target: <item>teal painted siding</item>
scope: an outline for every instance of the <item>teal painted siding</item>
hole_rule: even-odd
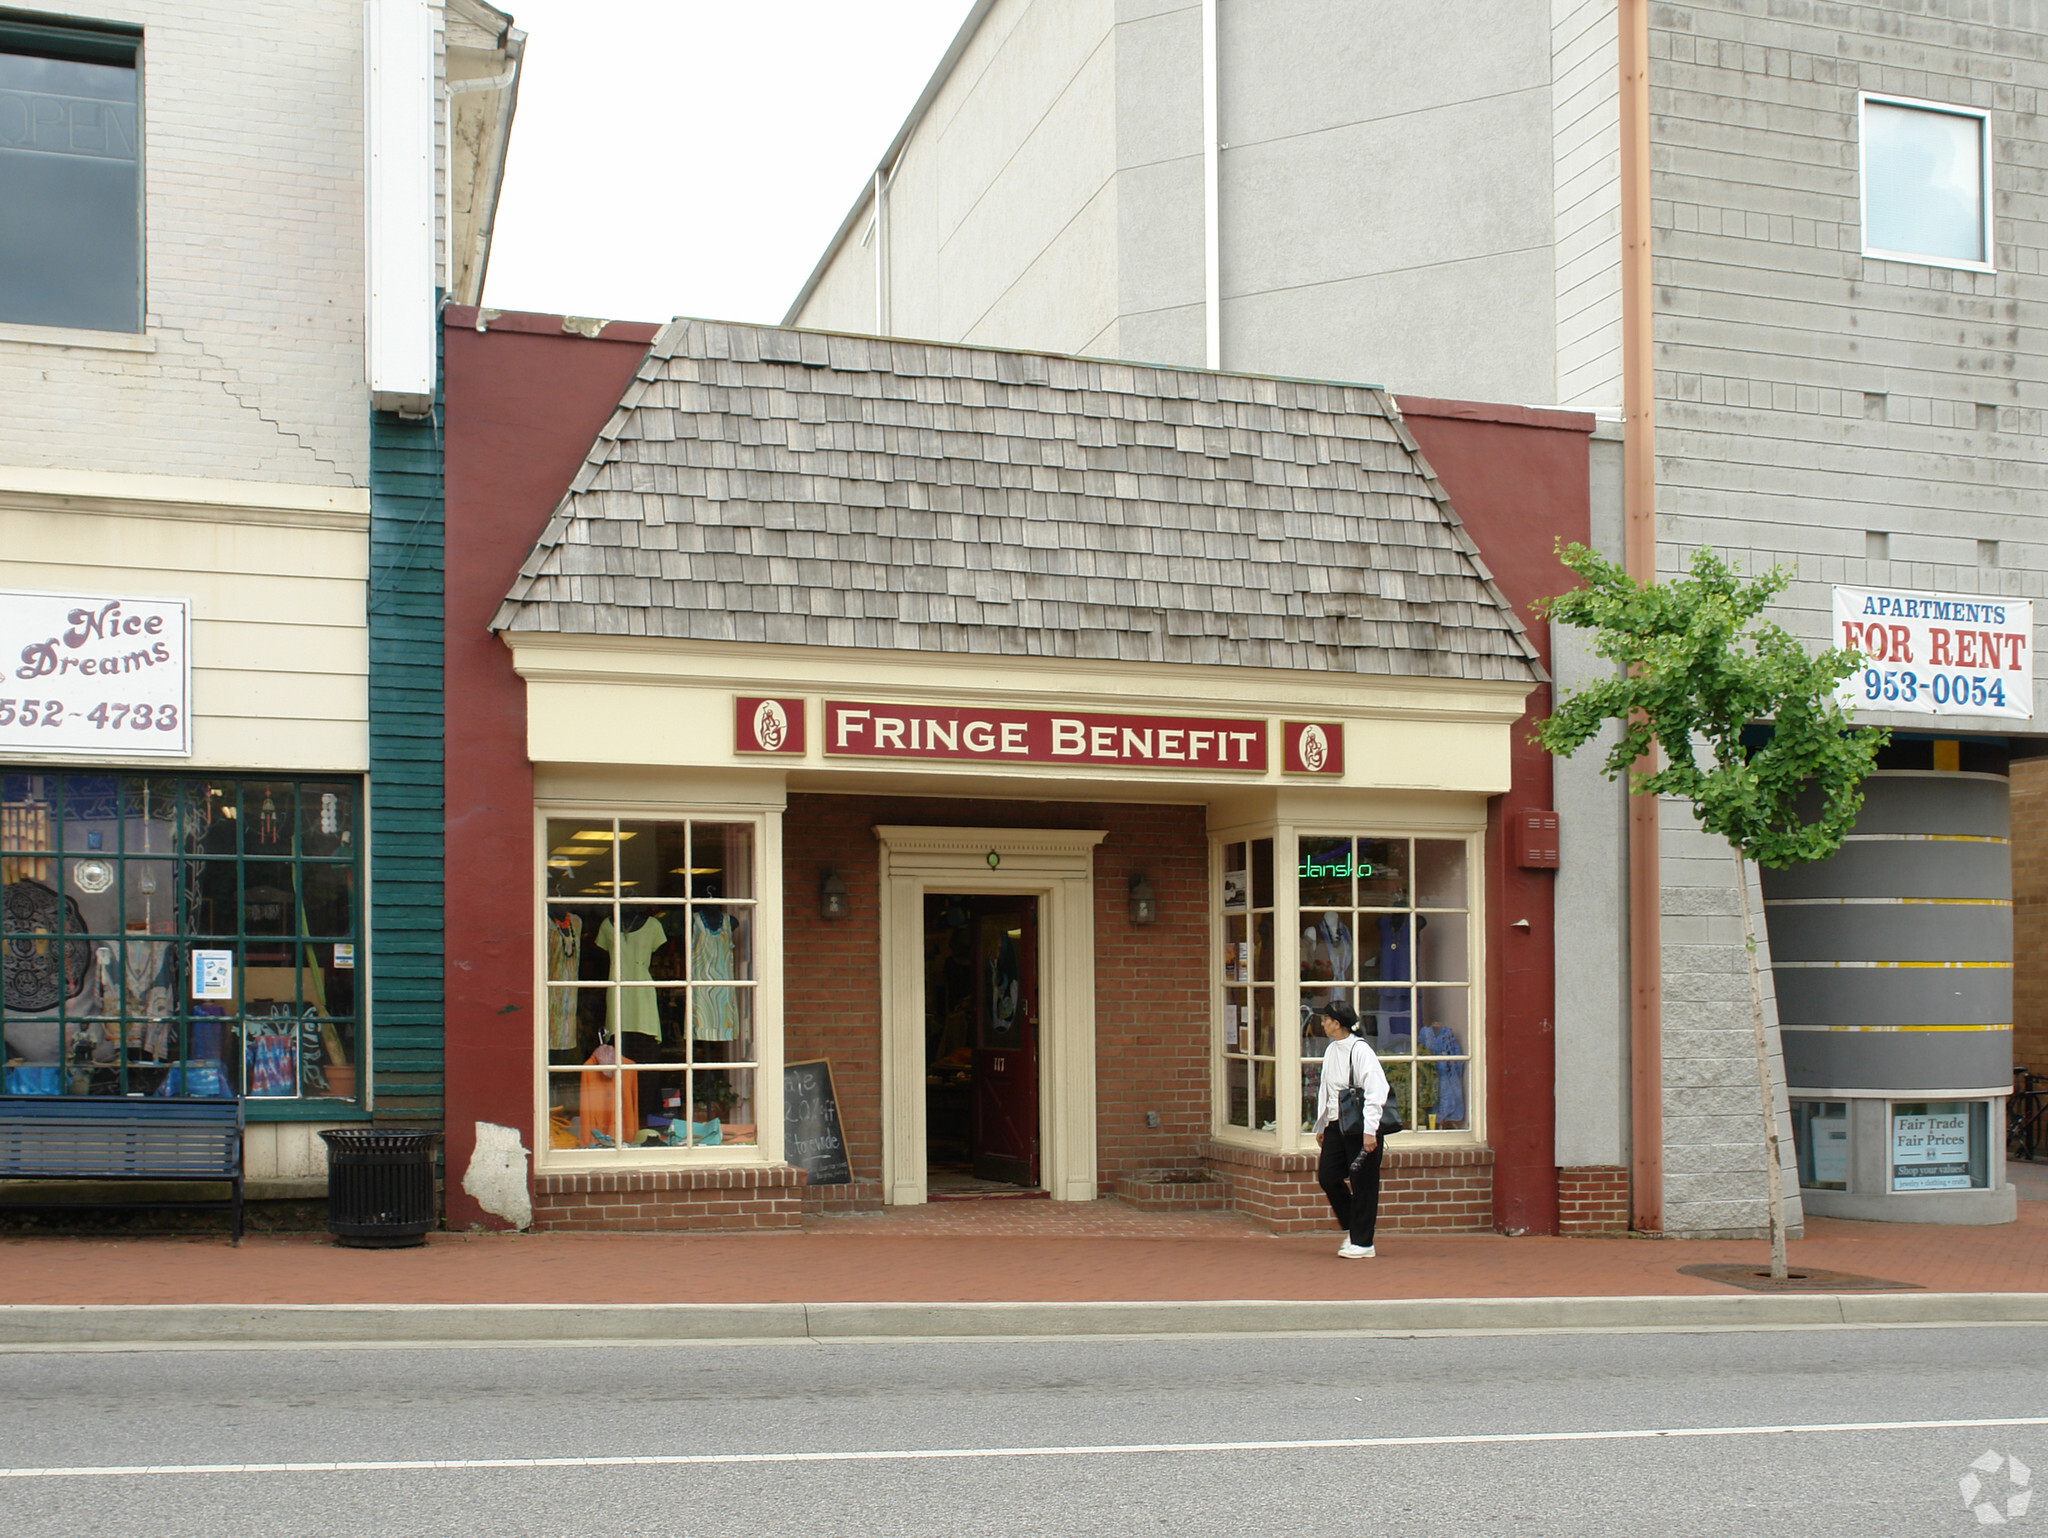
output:
[[[372,416],[370,467],[371,524],[369,745],[370,749],[370,949],[375,1120],[439,1124],[443,1109],[443,587],[444,523],[439,402],[434,419],[415,422],[380,413]]]

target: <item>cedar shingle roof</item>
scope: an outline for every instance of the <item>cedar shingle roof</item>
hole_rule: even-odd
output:
[[[1385,392],[1372,388],[680,319],[662,330],[492,622],[498,631],[669,637],[905,651],[1180,663],[1533,682],[1541,676],[1531,647]]]

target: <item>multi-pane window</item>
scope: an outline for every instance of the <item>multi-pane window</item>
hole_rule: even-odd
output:
[[[1902,260],[1988,268],[1991,263],[1987,120],[1983,114],[1934,104],[1867,96],[1862,101],[1862,160],[1865,253]]]
[[[1278,1042],[1275,966],[1274,840],[1264,839],[1225,844],[1221,892],[1223,1003],[1222,1038],[1223,1076],[1223,1120],[1230,1126],[1271,1132],[1277,1125]]]
[[[0,17],[0,224],[0,322],[124,332],[140,331],[142,313],[142,199],[137,55],[139,38],[132,32],[90,30]]]
[[[1308,1019],[1321,1004],[1341,998],[1357,1012],[1359,1032],[1379,1055],[1405,1126],[1418,1130],[1456,1130],[1471,1127],[1473,937],[1468,892],[1467,845],[1465,840],[1301,835],[1297,845],[1300,1017],[1302,1052],[1301,1116],[1304,1129],[1312,1129],[1324,1037],[1308,1030]]]
[[[360,855],[358,782],[98,773],[8,772],[0,775],[0,984],[0,1033],[5,1035],[7,1092],[37,1094],[243,1095],[258,1100],[353,1099],[360,1093]]]
[[[560,1150],[676,1149],[757,1144],[756,1102],[755,826],[748,822],[556,817],[546,822],[546,898],[540,939],[546,980],[545,1059],[548,1147]]]

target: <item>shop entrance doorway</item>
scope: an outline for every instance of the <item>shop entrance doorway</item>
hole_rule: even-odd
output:
[[[1039,1021],[1039,900],[1032,894],[927,893],[924,900],[926,1087],[926,1180],[929,1199],[1034,1194],[1040,1190]]]

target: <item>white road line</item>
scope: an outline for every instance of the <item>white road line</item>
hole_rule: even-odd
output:
[[[1664,1439],[2027,1427],[2048,1425],[2048,1416],[1901,1421],[1328,1439],[818,1452],[727,1453],[631,1456],[100,1466],[0,1469],[0,1479],[52,1479],[289,1473],[327,1473],[839,1463],[1404,1448]]]

